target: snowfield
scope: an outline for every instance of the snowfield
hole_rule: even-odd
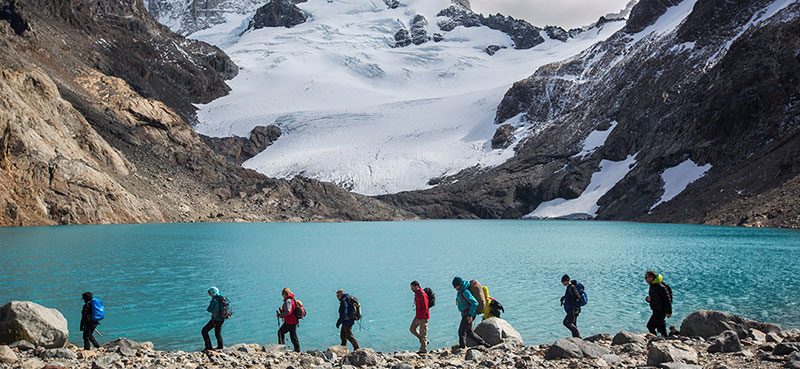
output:
[[[624,22],[614,22],[589,30],[566,42],[551,40],[542,32],[546,42],[528,50],[514,50],[512,41],[506,34],[484,27],[469,28],[459,27],[448,33],[438,30],[436,14],[450,5],[450,0],[407,0],[397,9],[388,9],[382,0],[311,0],[297,5],[311,16],[306,23],[290,28],[268,28],[243,32],[250,19],[232,14],[228,22],[189,36],[221,47],[241,69],[239,75],[229,82],[231,94],[199,107],[197,131],[210,136],[247,136],[254,126],[277,124],[284,134],[271,146],[243,164],[270,177],[289,178],[299,175],[336,183],[357,193],[374,195],[429,188],[429,180],[476,166],[496,166],[513,156],[514,145],[502,150],[491,150],[490,141],[498,126],[494,122],[496,109],[503,96],[513,83],[529,76],[541,65],[566,59],[609,37],[624,26]],[[428,19],[427,33],[443,33],[444,41],[393,49],[394,33],[406,27],[417,13]],[[489,45],[506,46],[491,57],[484,50]],[[518,129],[516,138],[525,132],[515,120]]]

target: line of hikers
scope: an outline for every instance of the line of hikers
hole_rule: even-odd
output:
[[[499,317],[504,308],[497,300],[489,296],[488,288],[482,285],[476,280],[467,281],[458,276],[451,281],[456,293],[456,305],[461,315],[461,320],[458,330],[458,346],[462,349],[466,347],[468,338],[479,345],[490,347],[482,338],[473,331],[473,323],[479,312],[484,319]],[[672,292],[661,276],[652,271],[646,271],[645,280],[649,285],[649,291],[646,300],[653,312],[646,326],[650,333],[668,336],[665,319],[672,317]],[[289,288],[284,288],[281,293],[284,301],[275,316],[283,321],[278,330],[278,344],[285,344],[285,336],[288,332],[295,352],[300,352],[300,345],[297,333],[298,324],[306,315],[306,309]],[[435,293],[429,288],[422,288],[417,280],[409,283],[414,296],[415,315],[409,330],[420,342],[419,353],[427,353],[428,347],[427,328],[430,317],[430,308],[435,305]],[[218,288],[212,287],[207,291],[211,299],[207,309],[212,316],[201,332],[205,345],[204,351],[212,349],[209,333],[213,328],[217,344],[216,349],[223,349],[222,326],[225,321],[233,316],[233,311],[229,300],[223,296]],[[561,279],[562,285],[567,288],[561,299],[566,315],[562,324],[570,330],[573,337],[582,338],[577,327],[577,319],[581,311],[581,307],[587,305],[588,299],[583,285],[565,274]],[[338,318],[336,326],[340,331],[341,346],[345,346],[349,341],[355,350],[360,348],[352,330],[353,324],[361,319],[361,305],[357,298],[340,289],[336,291],[336,296],[339,301]],[[100,347],[92,334],[105,316],[103,302],[87,291],[81,296],[84,302],[80,327],[83,332],[84,350],[90,350],[90,344]],[[670,335],[676,334],[674,327],[670,327]]]

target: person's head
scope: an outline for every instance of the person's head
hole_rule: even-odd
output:
[[[677,332],[677,330],[675,326],[673,325],[669,327],[669,331],[672,332]]]
[[[284,288],[282,291],[282,295],[285,299],[286,298],[293,294],[291,290],[288,288]]]
[[[345,294],[345,291],[342,289],[340,289],[336,291],[336,293],[337,299],[341,299]]]
[[[220,295],[220,292],[218,288],[216,287],[212,287],[208,289],[208,295],[212,297]]]
[[[416,292],[420,289],[420,285],[418,281],[415,280],[410,283],[411,290],[415,292]]]
[[[569,285],[571,279],[570,278],[567,274],[564,274],[561,279],[562,285],[566,286]]]
[[[645,273],[645,279],[647,283],[652,284],[656,278],[657,276],[655,272],[651,270]]]
[[[461,277],[455,277],[452,282],[453,287],[457,290],[460,290],[462,287],[464,281],[463,280]]]
[[[84,302],[88,302],[92,300],[93,298],[93,294],[90,292],[85,292],[82,294],[82,298]]]

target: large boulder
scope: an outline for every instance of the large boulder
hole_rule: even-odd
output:
[[[612,345],[622,345],[630,343],[634,343],[642,345],[647,345],[647,340],[644,336],[625,331],[621,331],[615,335],[612,340]]]
[[[651,366],[658,366],[663,363],[674,362],[688,364],[698,364],[698,353],[691,347],[681,343],[667,341],[661,340],[663,341],[654,341],[649,344],[647,355],[647,364]]]
[[[68,324],[66,319],[58,310],[45,307],[29,301],[11,301],[0,308],[0,344],[9,344],[17,341],[24,340],[46,348],[60,348],[66,345],[69,337]]]
[[[545,359],[550,360],[576,358],[598,358],[604,355],[611,354],[611,350],[603,346],[590,342],[585,341],[578,338],[564,338],[556,341],[545,353]]]
[[[374,350],[366,348],[362,348],[357,350],[343,357],[343,365],[352,365],[358,367],[373,367],[377,365],[378,361],[378,357]]]
[[[700,310],[694,312],[685,318],[682,323],[680,329],[681,335],[688,336],[698,336],[707,339],[718,335],[725,331],[730,330],[735,331],[740,338],[744,338],[748,336],[751,329],[756,329],[767,334],[773,332],[777,333],[781,331],[780,326],[769,323],[762,323],[723,312],[706,310]]]
[[[708,349],[708,353],[726,353],[737,352],[742,351],[742,345],[737,332],[730,330],[723,332],[719,335],[713,338],[709,341],[710,345]]]
[[[521,334],[509,323],[505,320],[500,318],[492,317],[491,318],[485,319],[474,328],[475,333],[482,338],[489,344],[493,346],[508,341],[515,342],[522,346],[523,342]],[[468,346],[474,346],[478,344],[468,339]]]
[[[800,352],[800,343],[794,342],[789,342],[783,341],[785,342],[778,343],[773,350],[773,355],[786,355],[790,354],[794,352]]]

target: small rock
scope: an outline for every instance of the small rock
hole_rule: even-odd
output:
[[[337,356],[338,357],[343,357],[349,354],[349,350],[347,346],[344,346],[338,345],[336,346],[332,346],[327,349],[327,352],[329,352]]]
[[[656,366],[663,363],[672,362],[677,362],[691,364],[698,364],[698,354],[693,348],[685,344],[663,341],[655,341],[650,343],[647,354],[647,364],[650,365]]]
[[[14,352],[9,346],[1,345],[0,346],[0,363],[10,364],[15,363],[19,360],[17,356]]]
[[[465,356],[465,360],[468,361],[472,361],[477,362],[481,361],[484,357],[484,354],[480,351],[476,349],[472,349],[468,350]]]
[[[629,332],[625,331],[621,331],[615,335],[612,340],[612,345],[621,345],[631,343],[636,343],[642,345],[647,345],[647,339],[643,335],[639,335]]]
[[[711,345],[709,346],[708,351],[710,353],[723,353],[738,352],[742,350],[742,346],[737,332],[730,330],[723,332],[719,335],[709,341]]]
[[[666,369],[703,369],[703,367],[699,365],[695,365],[683,363],[675,362],[669,362],[667,363],[663,363],[658,366],[659,368]]]
[[[612,350],[594,343],[585,341],[578,338],[564,338],[556,341],[545,353],[545,359],[550,360],[566,358],[584,358],[582,357],[598,358],[606,354],[610,354]]]
[[[405,362],[399,362],[391,366],[391,369],[414,369],[414,367],[412,364]]]
[[[42,361],[38,359],[34,358],[26,360],[22,363],[22,369],[40,369],[44,367],[46,364]]]
[[[121,359],[121,355],[114,353],[108,353],[97,359],[92,362],[92,369],[111,369],[114,365],[116,363]]]
[[[766,334],[756,329],[751,329],[750,332],[749,337],[751,337],[755,343],[766,343]]]
[[[9,345],[10,348],[16,348],[20,351],[26,351],[33,350],[35,349],[35,345],[29,342],[22,340],[24,341],[17,341]]]
[[[370,366],[376,366],[378,362],[378,357],[374,350],[366,348],[361,348],[343,357],[343,364],[347,364],[352,365],[359,367]]]
[[[622,358],[617,355],[613,354],[606,354],[601,356],[601,360],[602,359],[609,364],[614,365],[622,363]]]
[[[269,353],[274,352],[287,352],[288,350],[285,345],[273,344],[270,344],[262,346],[262,350]]]
[[[584,339],[586,341],[593,342],[606,341],[610,341],[614,338],[610,334],[604,333],[600,334],[598,334],[591,336],[590,336]]]
[[[783,338],[778,334],[774,332],[771,332],[766,334],[766,342],[769,343],[779,343],[783,341]]]
[[[78,358],[77,354],[73,351],[69,349],[63,348],[58,348],[54,349],[46,349],[41,357],[49,359],[64,359],[75,360]]]

